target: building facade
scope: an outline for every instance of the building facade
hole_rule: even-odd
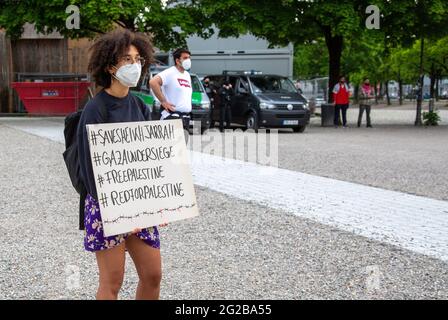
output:
[[[236,38],[232,37],[228,38],[218,38],[216,32],[211,38],[205,39],[195,36],[187,38],[187,45],[192,54],[192,71],[200,76],[211,74],[220,74],[224,70],[256,70],[268,74],[277,74],[292,78],[293,74],[293,65],[294,49],[292,44],[285,47],[281,47],[269,48],[269,42],[248,34]],[[166,53],[160,52],[156,55],[158,59],[170,65],[174,64],[171,56]]]

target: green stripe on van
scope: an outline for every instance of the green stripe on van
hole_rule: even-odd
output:
[[[192,104],[195,104],[200,105],[202,101],[202,93],[200,92],[193,92],[192,95]]]

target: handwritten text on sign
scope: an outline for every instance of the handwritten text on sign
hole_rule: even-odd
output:
[[[184,133],[181,120],[167,120],[163,121],[154,121],[115,123],[87,125],[91,158],[105,236],[110,236],[129,232],[137,228],[144,228],[178,220],[194,217],[198,215],[198,211],[187,151],[184,138]]]

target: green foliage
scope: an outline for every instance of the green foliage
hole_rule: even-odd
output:
[[[382,79],[384,71],[381,68],[386,55],[386,51],[382,41],[382,34],[372,30],[365,30],[348,39],[346,39],[344,49],[342,53],[341,62],[343,73],[349,76],[350,82],[356,85],[361,83],[364,77],[368,77],[373,83]]]
[[[364,22],[366,17],[365,10],[368,5],[376,3],[372,0],[319,0],[309,1],[287,0],[276,1],[268,0],[232,0],[226,1],[204,0],[198,0],[194,2],[199,4],[204,11],[204,15],[217,26],[221,37],[236,36],[242,33],[250,33],[269,42],[271,46],[280,45],[295,44],[297,51],[295,61],[295,74],[308,77],[324,71],[328,71],[330,87],[335,83],[340,72],[340,57],[343,46],[344,40],[354,37],[365,30]],[[327,53],[320,56],[322,62],[317,63],[319,56],[312,56],[314,52],[319,52],[321,46],[307,46],[320,39],[325,39]],[[324,70],[323,64],[328,63],[328,69]]]
[[[324,76],[328,74],[328,49],[327,49],[323,38],[321,38],[316,41],[306,44],[296,45],[294,49],[294,76],[303,79],[311,78],[315,77]]]
[[[376,1],[382,14],[382,20],[381,29],[385,35],[389,45],[395,46],[400,45],[407,47],[413,45],[416,39],[424,38],[429,39],[437,39],[447,34],[448,8],[446,0],[416,0],[412,1],[406,0],[396,0],[392,1]]]
[[[420,40],[415,45],[409,48],[398,47],[393,49],[390,55],[384,63],[383,67],[381,68],[389,70],[388,80],[401,80],[405,83],[414,83],[418,79],[419,73]]]
[[[433,65],[435,69],[435,72],[442,76],[448,76],[448,36],[435,40],[430,41],[427,45],[426,53],[425,54],[428,65]],[[428,71],[431,72],[431,70]]]
[[[299,45],[322,37],[324,28],[330,28],[333,36],[340,35],[347,36],[359,31],[363,25],[364,11],[359,9],[368,6],[372,1],[332,0],[321,0],[307,1],[285,0],[280,1],[264,0],[230,0],[226,1],[204,0],[198,0],[194,2],[200,7],[211,22],[216,24],[219,29],[219,37],[237,36],[242,33],[250,33],[256,36],[267,40],[273,45],[286,45],[291,42]]]
[[[131,30],[144,32],[151,35],[156,46],[165,50],[180,46],[185,46],[185,37],[195,33],[205,37],[209,36],[212,31],[203,23],[204,19],[201,11],[194,6],[177,1],[168,1],[166,5],[160,0],[24,0],[6,0],[1,2],[0,19],[0,28],[5,28],[8,35],[14,39],[19,38],[23,31],[23,27],[26,22],[35,24],[36,30],[42,33],[49,33],[53,31],[57,31],[66,37],[71,38],[87,37],[92,38],[99,34],[106,33],[118,25]],[[65,9],[72,3],[80,8],[80,29],[66,29],[66,20],[68,16]]]
[[[412,46],[406,48],[401,46],[392,49],[390,55],[381,68],[389,70],[389,79],[399,80],[400,79],[406,83],[414,83],[419,76],[420,50],[421,40],[416,40]],[[439,76],[448,76],[448,37],[446,36],[437,40],[429,40],[425,41],[424,52],[424,73],[430,75],[435,73]]]
[[[423,115],[424,125],[429,126],[437,126],[441,119],[437,111],[431,111],[427,112],[423,112],[422,117]]]
[[[368,76],[372,81],[400,80],[405,83],[415,83],[419,78],[420,55],[420,43],[419,36],[425,35],[424,70],[426,74],[436,74],[440,76],[448,76],[448,41],[446,24],[448,23],[448,13],[447,6],[441,6],[442,1],[422,1],[423,5],[419,8],[418,1],[414,3],[408,1],[376,1],[383,15],[380,30],[369,30],[362,28],[353,33],[345,32],[344,45],[341,57],[341,73],[348,75],[352,83],[357,84],[361,82],[363,77]],[[328,55],[324,55],[308,44],[295,45],[300,54],[295,54],[295,74],[308,76],[314,73],[316,68],[321,71],[319,57],[324,61],[328,60]],[[422,29],[418,21],[430,23]],[[298,62],[299,57],[305,57]],[[425,15],[431,16],[429,20]],[[304,46],[309,48],[303,50]],[[302,72],[298,71],[299,66]]]
[[[4,0],[0,2],[0,28],[5,28],[12,38],[20,37],[25,22],[34,23],[38,31],[45,33],[56,31],[69,38],[92,37],[110,30],[118,25],[136,31],[145,32],[152,36],[156,46],[164,50],[185,45],[185,38],[193,34],[206,38],[213,34],[215,25],[219,30],[219,36],[226,37],[249,33],[267,40],[271,46],[286,45],[292,42],[295,48],[294,75],[305,78],[341,73],[348,75],[351,81],[357,83],[366,75],[373,81],[398,80],[414,83],[419,75],[419,39],[425,36],[425,72],[440,75],[448,75],[448,7],[445,0],[393,0],[318,0],[310,1],[288,0],[228,0],[224,1],[206,0],[176,1],[146,0]],[[371,4],[379,6],[382,17],[379,30],[367,30],[364,24],[366,17],[365,8]],[[72,3],[80,8],[81,26],[79,30],[67,29],[65,25],[68,14],[64,10]],[[340,58],[340,70],[329,70],[329,53],[336,54],[338,63],[331,68],[338,68]],[[336,42],[329,41],[339,36],[343,44],[342,49],[334,48]]]

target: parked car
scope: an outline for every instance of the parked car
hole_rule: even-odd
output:
[[[225,80],[229,80],[234,89],[234,94],[231,100],[232,123],[244,125],[247,128],[256,130],[261,127],[272,128],[292,128],[294,132],[303,132],[310,120],[310,112],[306,98],[300,94],[290,79],[279,75],[267,74],[263,74],[258,71],[225,71],[221,74],[217,75],[206,75],[210,78],[211,85],[217,88],[221,87]],[[219,121],[219,106],[212,107],[212,122]]]
[[[326,104],[327,102],[324,96],[323,95],[319,95],[315,97],[315,99],[316,107],[320,107],[322,104]]]
[[[316,108],[320,108],[322,105],[327,103],[326,100],[323,95],[319,95],[309,98],[307,96],[303,95],[307,100],[308,101],[308,105],[310,110],[310,114],[312,115],[316,112]]]
[[[441,92],[443,93],[438,97],[441,99],[448,99],[448,91],[444,90],[446,91]]]
[[[201,134],[210,127],[210,101],[201,82],[196,74],[191,74],[193,92],[192,95],[192,109],[190,126],[193,126],[194,121],[200,121],[201,125]],[[153,119],[160,119],[162,109],[161,111],[160,103],[153,93],[149,86],[149,80],[156,75],[169,67],[164,65],[160,65],[156,66],[151,66],[145,76],[141,80],[139,86],[133,89],[133,93],[141,98],[151,107]]]
[[[392,92],[389,94],[389,98],[392,99],[397,99],[399,98],[398,93],[394,92]]]

